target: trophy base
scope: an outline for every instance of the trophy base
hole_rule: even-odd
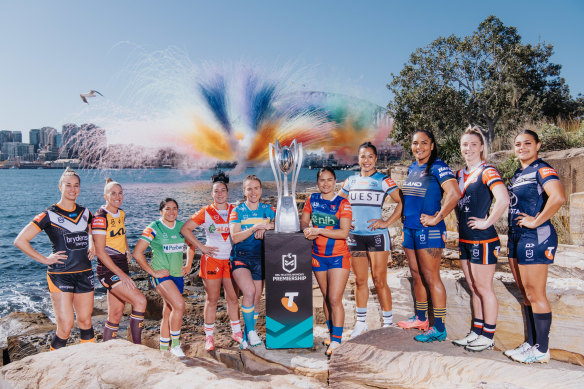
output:
[[[282,196],[278,201],[276,214],[275,221],[275,231],[285,233],[297,232],[300,230],[300,226],[297,208],[296,207],[295,196]]]

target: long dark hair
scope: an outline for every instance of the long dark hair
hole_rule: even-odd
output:
[[[417,133],[423,133],[427,135],[430,139],[434,147],[431,152],[427,165],[425,169],[425,174],[429,174],[432,165],[436,160],[438,156],[438,145],[435,139],[435,137],[432,131],[430,130],[422,129],[418,129],[413,133],[412,138],[413,140],[413,136]]]

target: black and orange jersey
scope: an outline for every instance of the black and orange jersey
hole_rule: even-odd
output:
[[[352,219],[352,209],[349,201],[339,196],[335,196],[332,200],[327,200],[323,199],[320,193],[312,193],[305,203],[303,213],[307,213],[311,215],[311,219],[313,226],[317,228],[336,229],[340,229],[340,219],[345,218]],[[333,239],[319,235],[313,242],[313,254],[321,256],[337,256],[349,253],[346,239]]]
[[[55,204],[36,216],[32,222],[40,230],[44,230],[51,242],[52,246],[52,252],[65,251],[68,257],[63,264],[56,263],[48,266],[48,271],[54,273],[77,272],[91,270],[91,263],[88,257],[89,239],[89,227],[92,221],[93,216],[90,211],[86,208],[76,204],[74,210],[66,210]]]
[[[126,254],[127,248],[127,242],[125,228],[125,212],[119,208],[117,213],[113,214],[106,210],[104,206],[97,210],[92,223],[92,233],[96,235],[105,235],[105,251],[115,263],[118,266],[125,272],[128,273],[128,266]],[[99,273],[106,270],[106,266],[98,259],[97,272]]]

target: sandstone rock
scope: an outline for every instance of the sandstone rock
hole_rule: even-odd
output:
[[[573,244],[577,245],[584,246],[584,192],[577,193],[572,193],[570,196],[570,223],[569,221],[570,236]]]
[[[15,388],[43,388],[66,387],[89,388],[195,388],[199,387],[210,388],[276,388],[315,388],[323,386],[317,381],[309,378],[291,375],[263,376],[256,377],[229,369],[217,362],[199,358],[184,358],[180,360],[169,353],[151,349],[120,340],[115,340],[104,343],[75,345],[48,353],[42,353],[8,365],[0,369],[0,386]]]
[[[345,343],[337,349],[331,358],[329,368],[329,385],[334,388],[448,388],[452,387],[463,388],[513,388],[556,387],[560,385],[564,388],[581,388],[584,377],[584,371],[580,368],[558,362],[552,362],[548,365],[529,366],[510,361],[499,352],[493,351],[484,351],[480,353],[472,353],[446,342],[418,343],[411,338],[419,332],[415,330],[408,331],[395,328],[384,328],[379,330],[368,332],[354,340]]]
[[[33,334],[50,331],[54,331],[56,327],[50,319],[43,313],[35,313],[13,312],[8,315],[0,318],[0,347],[6,347],[7,343],[7,337],[11,336]]]

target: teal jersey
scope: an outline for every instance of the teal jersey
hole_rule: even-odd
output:
[[[180,230],[184,223],[180,221],[175,221],[174,229],[167,227],[160,219],[151,223],[143,232],[140,238],[149,243],[152,250],[152,258],[151,267],[155,270],[169,270],[170,276],[177,277],[181,277],[181,272],[183,265],[183,254],[186,247],[184,237],[181,235]]]

